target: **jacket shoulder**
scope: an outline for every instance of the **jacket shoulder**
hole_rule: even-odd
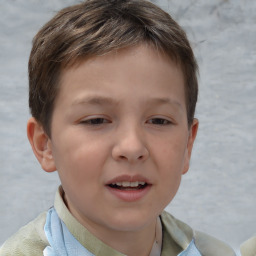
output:
[[[235,252],[234,251],[230,246],[223,242],[205,233],[198,231],[194,231],[194,238],[195,244],[196,246],[203,256],[217,256],[215,255],[222,256],[236,256]]]
[[[168,229],[168,231],[177,244],[178,244],[184,251],[193,239],[195,244],[195,245],[200,252],[202,256],[235,256],[236,254],[230,246],[223,242],[205,233],[198,231],[193,230],[190,226],[183,222],[177,219],[167,212],[164,211],[161,215],[164,224]]]
[[[242,256],[255,256],[256,254],[256,236],[255,236],[251,238],[242,244],[240,250],[241,248],[241,252]]]
[[[27,255],[25,256],[43,255],[43,250],[48,244],[47,238],[44,233],[44,227],[46,219],[46,212],[41,214],[35,219],[22,228],[5,242],[0,249],[0,256],[20,256]]]

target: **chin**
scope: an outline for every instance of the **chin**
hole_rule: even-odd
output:
[[[134,214],[133,216],[130,214],[125,214],[121,216],[120,215],[115,217],[115,219],[112,218],[112,221],[108,221],[108,226],[111,222],[112,229],[116,230],[117,231],[132,232],[140,230],[148,226],[149,226],[156,220],[157,216],[149,216],[149,214],[147,214],[147,216],[140,215],[140,216]]]

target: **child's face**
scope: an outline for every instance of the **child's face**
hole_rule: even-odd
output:
[[[52,136],[48,143],[53,157],[52,161],[58,171],[70,211],[85,226],[101,237],[102,232],[115,230],[124,231],[135,231],[149,226],[174,197],[180,184],[181,177],[188,169],[190,155],[197,128],[197,121],[193,123],[192,127],[188,128],[186,111],[183,75],[181,69],[173,62],[150,47],[142,45],[84,61],[80,65],[64,70],[61,79],[61,88],[58,96],[53,114],[51,131]]]

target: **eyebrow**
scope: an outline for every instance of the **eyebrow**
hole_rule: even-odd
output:
[[[120,101],[110,97],[102,96],[89,96],[87,97],[75,100],[72,104],[72,106],[83,105],[83,104],[96,105],[118,105]],[[174,99],[173,99],[166,97],[153,97],[145,101],[147,104],[152,105],[175,105],[181,109],[183,109],[183,108],[180,102]]]
[[[153,98],[149,100],[149,103],[154,104],[163,104],[176,105],[181,108],[182,108],[182,106],[180,102],[178,101],[167,97],[161,98],[155,97],[157,98]]]
[[[104,96],[89,96],[87,97],[75,100],[72,104],[74,106],[82,104],[99,105],[117,105],[119,101],[116,100],[112,98]]]

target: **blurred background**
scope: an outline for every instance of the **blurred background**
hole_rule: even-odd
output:
[[[172,15],[187,32],[199,63],[200,71],[200,92],[196,115],[200,122],[200,127],[193,153],[190,171],[183,178],[179,192],[167,210],[196,229],[206,232],[227,242],[237,250],[241,243],[256,233],[256,104],[256,1],[242,0],[159,0],[154,2]],[[49,174],[42,171],[33,154],[26,136],[26,123],[29,119],[27,65],[32,39],[41,26],[61,8],[80,2],[73,0],[0,0],[0,162],[0,244],[21,227],[37,216],[41,212],[52,206],[56,190],[59,183],[57,173]]]

